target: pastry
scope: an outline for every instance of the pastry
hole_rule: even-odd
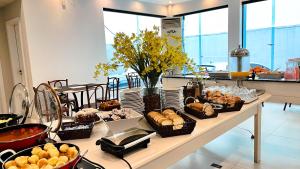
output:
[[[192,109],[199,111],[203,111],[203,104],[202,103],[194,102],[196,103],[191,103],[187,106],[190,107]]]
[[[214,110],[212,106],[208,103],[205,103],[203,107],[203,111],[204,111],[206,116],[212,116],[214,114]]]
[[[162,127],[163,126],[173,125],[173,124],[172,120],[167,119],[161,122]]]

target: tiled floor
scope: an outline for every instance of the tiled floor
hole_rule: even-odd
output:
[[[173,165],[168,169],[216,169],[210,166],[213,162],[222,166],[222,169],[300,169],[300,106],[293,105],[291,108],[287,108],[286,112],[283,111],[283,104],[265,103],[265,107],[263,108],[262,123],[262,160],[260,164],[255,164],[253,161],[253,140],[251,140],[249,132],[242,129],[243,128],[253,131],[253,118],[246,121],[239,126],[226,133],[182,160]]]

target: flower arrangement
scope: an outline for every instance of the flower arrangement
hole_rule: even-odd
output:
[[[193,67],[193,61],[187,57],[186,53],[183,52],[181,42],[181,38],[176,36],[159,36],[159,28],[154,26],[152,30],[144,30],[137,34],[133,33],[130,37],[124,33],[117,33],[114,39],[114,44],[113,46],[115,50],[113,60],[112,58],[111,63],[100,63],[96,65],[95,77],[98,77],[103,72],[106,77],[110,70],[116,70],[119,65],[123,65],[125,69],[127,68],[131,68],[138,73],[149,93],[151,93],[154,89],[158,81],[161,74],[167,72],[168,70],[177,68],[181,69],[186,65],[190,71]],[[172,41],[172,44],[169,42]]]

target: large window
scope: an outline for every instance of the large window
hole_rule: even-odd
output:
[[[123,13],[118,12],[104,11],[104,20],[105,30],[106,48],[106,52],[109,62],[113,57],[114,50],[113,48],[114,38],[115,34],[119,32],[123,32],[127,34],[127,35],[131,35],[133,33],[139,33],[140,30],[148,29],[148,30],[153,28],[153,26],[159,26],[160,28],[161,23],[161,19],[157,17],[144,16],[140,15],[131,14]],[[121,65],[118,70],[113,72],[111,72],[110,76],[117,76],[121,78],[121,82],[124,85],[128,84],[127,83],[125,77],[125,76],[129,70],[125,70]]]
[[[216,67],[216,70],[226,70],[228,65],[228,8],[221,8],[223,9],[218,9],[199,13],[188,15],[183,16],[184,25],[183,29],[184,39],[184,49],[190,58],[194,59],[197,65],[212,65]]]
[[[244,39],[243,44],[250,52],[250,63],[254,65],[258,64],[267,67],[272,70],[278,69],[284,71],[286,67],[286,62],[291,58],[295,58],[300,57],[300,50],[299,46],[300,42],[300,14],[299,10],[300,6],[300,0],[267,0],[265,1],[246,4],[243,6],[244,10]]]

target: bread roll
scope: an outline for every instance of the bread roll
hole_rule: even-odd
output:
[[[203,111],[203,104],[201,103],[195,102],[197,103],[190,103],[188,106],[192,109],[199,111]]]
[[[162,113],[164,116],[175,114],[176,114],[173,110],[169,109],[164,110]]]
[[[167,119],[161,122],[162,127],[163,126],[173,125],[173,121],[168,119]]]
[[[203,109],[205,113],[206,116],[210,116],[214,114],[214,109],[213,108],[209,103],[205,103]]]

